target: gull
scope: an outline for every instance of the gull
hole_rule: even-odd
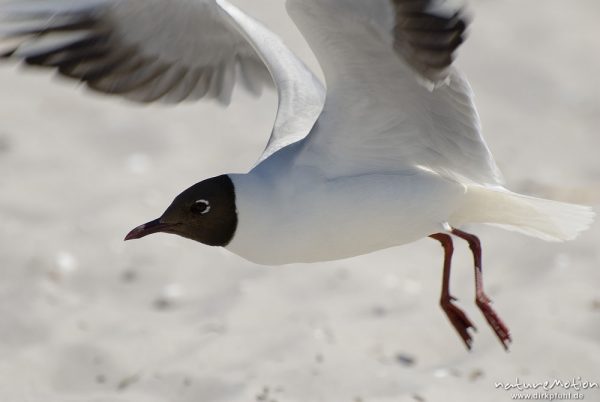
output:
[[[237,84],[256,94],[273,84],[278,94],[278,110],[270,138],[256,165],[246,174],[225,174],[201,181],[179,194],[159,218],[134,228],[125,240],[137,239],[156,232],[171,233],[209,245],[223,247],[247,260],[267,265],[334,260],[360,255],[430,237],[442,245],[444,253],[441,307],[467,348],[471,349],[475,327],[450,293],[450,277],[454,238],[465,240],[473,253],[476,304],[505,349],[512,340],[509,330],[491,305],[482,282],[482,247],[477,237],[460,228],[475,223],[496,225],[550,241],[572,240],[592,223],[594,213],[587,207],[530,197],[508,190],[481,133],[480,122],[467,79],[453,63],[457,49],[464,40],[468,21],[461,5],[441,0],[286,0],[286,9],[317,57],[324,74],[326,86],[271,31],[226,0],[21,0],[0,3],[0,57],[25,61],[29,65],[55,68],[61,74],[79,81],[92,90],[136,101],[174,103],[210,98],[227,105]]]

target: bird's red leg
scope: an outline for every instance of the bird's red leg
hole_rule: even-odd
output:
[[[512,341],[510,335],[508,328],[491,306],[491,301],[484,291],[483,287],[481,245],[479,240],[476,236],[457,229],[452,229],[452,233],[468,242],[474,256],[475,274],[476,304],[483,314],[489,324],[492,328],[505,349],[508,350],[508,344]]]
[[[453,251],[453,243],[450,235],[442,233],[439,233],[428,236],[439,241],[444,249],[444,258],[443,279],[440,303],[441,307],[469,350],[470,350],[473,341],[471,335],[468,331],[469,328],[476,329],[464,312],[453,303],[456,299],[450,295],[449,284],[450,280],[451,262]]]

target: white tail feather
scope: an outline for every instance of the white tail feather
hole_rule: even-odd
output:
[[[581,232],[588,228],[593,221],[595,214],[590,207],[537,198],[514,193],[502,188],[494,188],[471,186],[466,190],[467,202],[451,219],[451,224],[477,223],[485,223],[516,231],[548,241],[565,241],[574,239]]]

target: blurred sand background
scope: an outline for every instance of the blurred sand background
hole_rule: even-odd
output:
[[[170,402],[269,401],[286,402],[509,401],[512,393],[494,388],[494,381],[576,379],[600,381],[600,225],[596,224],[573,243],[553,244],[485,226],[469,227],[483,240],[485,283],[497,309],[511,329],[514,340],[510,353],[505,353],[474,304],[471,257],[466,244],[457,242],[452,291],[478,327],[473,351],[468,353],[438,306],[443,251],[435,241],[427,240],[357,258],[320,264],[267,267],[255,265],[227,252],[167,234],[126,243],[121,240],[130,228],[158,216],[178,192],[201,179],[226,172],[245,172],[252,166],[267,140],[275,110],[273,93],[256,100],[237,90],[229,110],[207,102],[175,107],[141,107],[113,98],[97,96],[43,72],[0,66],[0,401],[7,402]],[[596,0],[471,0],[472,33],[460,53],[459,64],[468,74],[477,97],[485,135],[510,188],[535,195],[600,206],[600,3]],[[277,0],[235,0],[238,5],[273,29],[315,69],[316,61]],[[600,389],[585,391],[585,401],[600,401]]]

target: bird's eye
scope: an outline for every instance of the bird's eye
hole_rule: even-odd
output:
[[[192,213],[204,215],[209,212],[211,208],[209,201],[202,199],[196,201],[191,205],[190,209]]]

